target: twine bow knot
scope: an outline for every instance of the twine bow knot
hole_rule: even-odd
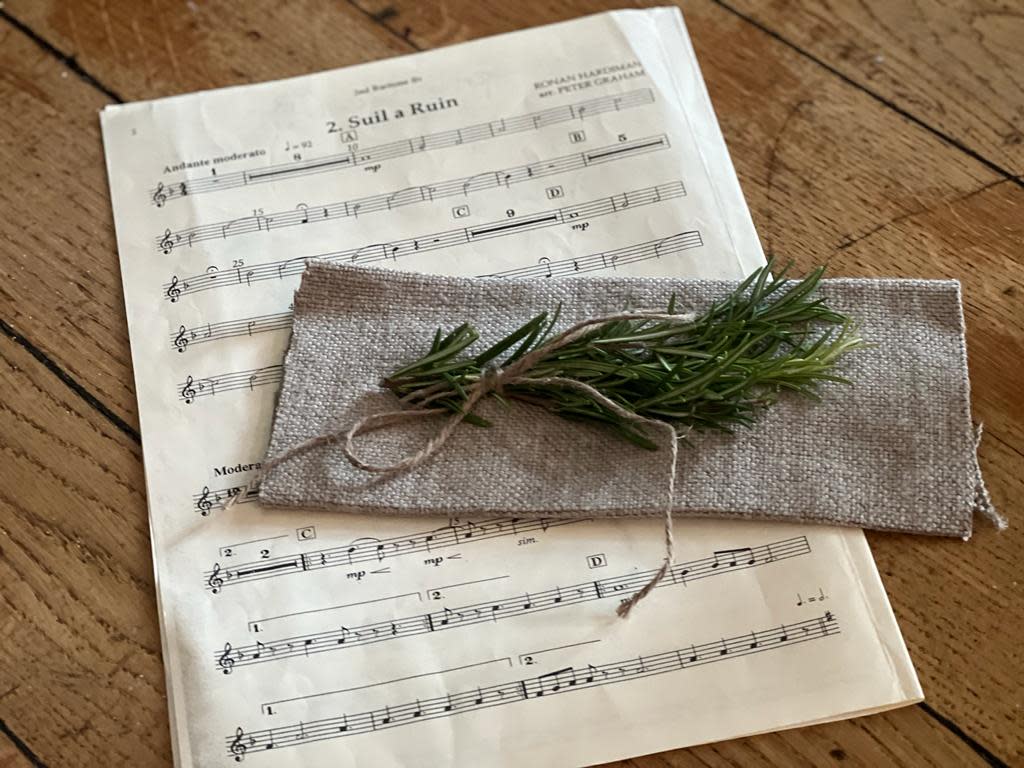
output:
[[[342,450],[347,460],[358,469],[375,474],[398,475],[417,468],[439,452],[456,429],[482,399],[490,394],[502,395],[505,387],[531,383],[572,389],[586,396],[626,421],[650,427],[665,434],[670,446],[669,476],[664,519],[665,556],[662,565],[647,584],[617,607],[617,614],[624,619],[635,606],[655,588],[668,572],[674,557],[674,542],[672,518],[678,457],[678,440],[682,437],[673,425],[664,421],[639,415],[627,409],[587,383],[567,377],[529,377],[532,368],[558,350],[576,341],[594,326],[622,320],[663,320],[678,323],[692,322],[695,314],[673,314],[651,311],[633,311],[593,318],[577,323],[506,366],[488,365],[477,382],[465,388],[467,396],[460,411],[453,413],[447,408],[425,406],[444,396],[443,392],[419,391],[401,399],[407,403],[414,395],[418,406],[373,414],[361,418],[350,426],[312,437],[264,461],[260,471],[243,490],[229,501],[228,507],[257,487],[266,474],[286,461],[320,447],[343,441]],[[355,440],[361,435],[387,427],[445,413],[452,414],[421,449],[391,464],[381,465],[369,463],[356,453]]]

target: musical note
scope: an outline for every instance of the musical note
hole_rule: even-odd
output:
[[[199,511],[202,516],[208,516],[213,508],[213,503],[210,499],[210,490],[208,486],[204,486],[201,494],[196,503],[197,510]]]
[[[222,670],[223,674],[231,674],[235,661],[231,656],[232,648],[231,643],[225,643],[225,645],[222,653],[218,660],[218,664]]]
[[[717,550],[713,553],[715,558],[712,568],[717,568],[721,564],[723,557],[730,567],[736,567],[744,554],[748,565],[753,565],[755,560],[752,549],[748,547],[746,548],[737,548],[733,549]]]
[[[556,693],[566,685],[572,686],[576,685],[576,675],[574,667],[569,667],[552,672],[546,673],[538,678],[540,685],[537,695],[541,695],[544,690],[543,683],[547,678],[554,681],[548,692],[551,693]]]

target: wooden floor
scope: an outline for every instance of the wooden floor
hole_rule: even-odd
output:
[[[334,68],[581,15],[612,6],[598,0],[306,0],[302,2],[173,0],[7,0],[0,10],[0,527],[0,768],[171,765],[135,397],[97,113],[103,105]],[[1024,2],[1017,0],[694,0],[681,3],[716,109],[766,250],[796,260],[801,269],[825,261],[836,275],[895,275],[957,278],[964,282],[975,417],[987,425],[980,458],[996,503],[1012,523],[1001,535],[981,522],[971,542],[871,534],[871,544],[927,695],[927,703],[882,715],[640,758],[631,766],[820,765],[1024,765],[1024,519]]]

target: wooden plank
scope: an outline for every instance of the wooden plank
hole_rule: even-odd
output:
[[[0,337],[0,386],[6,394],[0,404],[0,447],[5,478],[0,490],[0,567],[2,632],[0,636],[0,717],[48,766],[163,765],[169,750],[169,735],[139,448],[14,342]]]
[[[865,0],[855,3],[838,0],[726,0],[728,4],[840,72],[867,89],[1017,176],[1024,174],[1024,29],[1020,5],[992,0]]]
[[[0,164],[5,182],[0,186],[0,207],[4,212],[0,235],[4,256],[0,296],[0,317],[21,332],[31,332],[36,342],[122,417],[136,423],[128,340],[96,112],[106,102],[104,96],[82,82],[19,31],[0,19],[0,99],[5,106],[0,112]]]
[[[684,6],[715,104],[763,238],[778,253],[797,257],[802,267],[830,258],[838,273],[952,275],[968,280],[968,318],[976,408],[993,433],[982,454],[996,498],[1013,517],[1020,511],[1021,413],[1014,394],[1021,358],[1018,269],[1020,193],[995,175],[723,10],[696,4]],[[0,290],[0,317],[10,318],[111,406],[131,418],[134,413],[109,216],[94,111],[103,100],[0,22],[0,94],[12,108],[0,114],[0,163],[6,178],[59,178],[59,196],[26,179],[13,195],[10,182],[0,193],[6,213],[0,231],[16,261]],[[1021,545],[1014,528],[999,538],[984,531],[970,545],[882,536],[871,540],[932,704],[1007,760],[1020,755],[1022,737],[1012,725],[1017,710],[1005,683],[1021,679],[1021,660],[1010,632],[1021,620],[1021,601],[1012,580],[1012,558]],[[429,7],[411,3],[366,6],[369,12],[395,11],[386,22],[418,44],[440,43],[598,10],[597,4],[561,4],[554,10],[532,3],[494,13],[470,3],[443,2]],[[238,14],[278,53],[303,34],[323,43],[304,47],[299,69],[327,67],[335,54],[320,30],[352,29],[347,55],[371,57],[400,43],[362,18],[340,14],[336,6],[311,2],[300,27],[273,27],[277,11],[248,4]],[[216,49],[194,32],[188,52],[192,65],[180,90],[229,81],[235,70],[257,77],[278,76],[242,42]],[[67,48],[101,79],[110,79],[131,98],[159,95],[143,71],[99,46],[102,13],[76,18],[78,41],[97,48]],[[145,15],[178,23],[192,12],[185,4],[165,4]],[[8,3],[7,9],[20,18],[41,8],[60,13],[53,3]],[[46,158],[32,155],[37,135],[49,135]],[[115,13],[142,23],[123,2]]]
[[[4,735],[0,734],[0,768],[32,768],[32,764],[11,740]]]
[[[677,750],[607,765],[607,768],[694,768],[698,767],[730,768],[734,766],[812,766],[831,765],[875,767],[880,766],[931,766],[938,765],[981,766],[987,763],[918,707],[909,707],[879,715],[753,737],[683,750]]]
[[[372,21],[350,6],[319,0],[310,3],[242,2],[215,4],[161,0],[142,4],[132,0],[81,0],[72,4],[56,0],[6,0],[4,10],[70,56],[108,88],[128,100],[146,99],[186,92],[307,74],[312,69],[335,68],[409,52],[413,48],[391,35],[379,34]]]
[[[22,735],[45,764],[69,768],[114,765],[160,768],[171,765],[163,685],[137,446],[108,424],[23,349],[5,337],[0,339],[0,388],[12,396],[0,404],[1,454],[11,482],[0,494],[0,532],[4,557],[0,562],[0,609],[6,618],[0,641],[0,715],[13,731]],[[637,767],[819,764],[828,756],[857,765],[925,766],[947,759],[967,767],[985,765],[969,747],[916,706],[881,715],[676,751],[619,764]]]

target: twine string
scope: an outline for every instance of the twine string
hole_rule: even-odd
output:
[[[626,319],[660,320],[681,323],[693,322],[694,314],[672,314],[650,311],[636,311],[613,314],[581,321],[504,367],[487,367],[478,381],[466,388],[467,398],[458,412],[453,413],[421,449],[393,463],[385,465],[372,464],[356,454],[355,441],[360,435],[403,423],[450,412],[447,408],[425,407],[446,394],[445,388],[436,386],[407,395],[402,402],[416,401],[419,407],[382,412],[362,417],[350,426],[320,434],[297,444],[264,461],[260,470],[244,489],[229,500],[225,508],[231,508],[238,500],[256,489],[267,473],[291,459],[317,448],[343,441],[342,450],[347,460],[358,469],[377,474],[400,474],[417,468],[439,452],[463,420],[484,397],[491,393],[502,394],[505,387],[532,384],[563,387],[583,394],[623,419],[665,433],[669,441],[670,459],[667,499],[664,515],[665,560],[646,585],[618,605],[616,613],[623,618],[660,583],[667,574],[674,560],[674,541],[672,517],[678,460],[678,441],[682,437],[671,423],[640,415],[623,407],[586,382],[564,377],[531,377],[527,375],[532,368],[558,350],[576,341],[594,326]]]

